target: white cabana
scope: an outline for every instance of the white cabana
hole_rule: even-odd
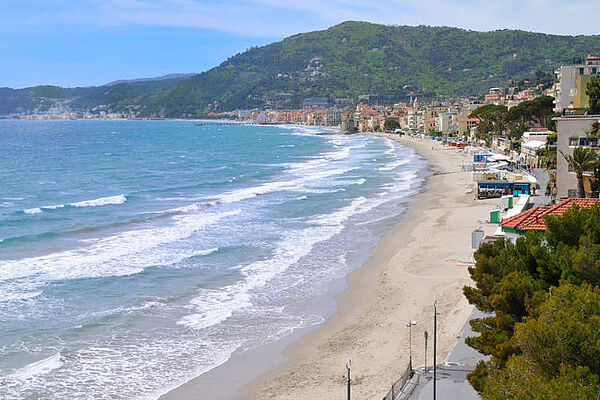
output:
[[[488,156],[488,160],[493,161],[510,161],[511,159],[511,158],[505,155],[499,154],[494,154],[489,157]]]
[[[546,142],[545,142],[538,140],[532,140],[530,141],[522,144],[522,149],[528,149],[534,151],[534,152],[540,149],[542,149],[546,146]]]

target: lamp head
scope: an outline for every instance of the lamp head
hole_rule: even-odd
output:
[[[348,370],[351,369],[351,361],[349,358],[346,363],[346,367]]]

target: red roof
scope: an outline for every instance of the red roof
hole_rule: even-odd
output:
[[[478,122],[481,120],[478,118],[459,118],[459,121],[462,122]]]
[[[525,211],[509,218],[504,219],[501,224],[503,227],[516,229],[522,231],[527,231],[531,230],[542,231],[546,230],[546,226],[543,217],[547,215],[551,215],[560,216],[575,205],[576,205],[582,208],[590,208],[596,204],[600,205],[600,199],[586,198],[569,198],[553,205],[536,207]]]

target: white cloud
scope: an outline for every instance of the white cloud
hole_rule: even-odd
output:
[[[360,20],[399,25],[435,25],[456,26],[473,30],[516,29],[562,34],[600,34],[596,20],[600,12],[600,2],[596,0],[509,0],[493,2],[480,0],[281,0],[80,0],[76,2],[60,0],[48,0],[46,6],[55,5],[52,15],[48,19],[47,9],[36,17],[35,12],[36,7],[29,7],[27,13],[19,21],[37,21],[42,24],[44,19],[60,23],[93,23],[104,26],[140,25],[213,29],[246,36],[267,37],[282,37],[295,33],[325,28],[346,20]]]

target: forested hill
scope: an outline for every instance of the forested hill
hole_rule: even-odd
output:
[[[134,110],[142,116],[181,117],[205,112],[269,106],[274,107],[299,107],[304,99],[314,97],[357,99],[360,95],[379,95],[380,99],[392,101],[403,99],[411,91],[423,96],[442,95],[477,95],[494,86],[507,87],[511,81],[530,77],[537,71],[551,72],[553,68],[591,53],[600,54],[600,36],[561,36],[510,30],[478,32],[446,27],[428,27],[390,26],[359,22],[346,22],[325,30],[295,35],[270,45],[254,48],[234,56],[209,71],[183,79],[145,83],[124,83],[109,87],[55,90],[62,96],[62,102],[75,110],[101,106],[112,111]],[[42,101],[50,104],[55,97],[45,97],[30,89],[9,92],[13,102],[8,105],[0,91],[0,115],[19,105],[28,109]]]

